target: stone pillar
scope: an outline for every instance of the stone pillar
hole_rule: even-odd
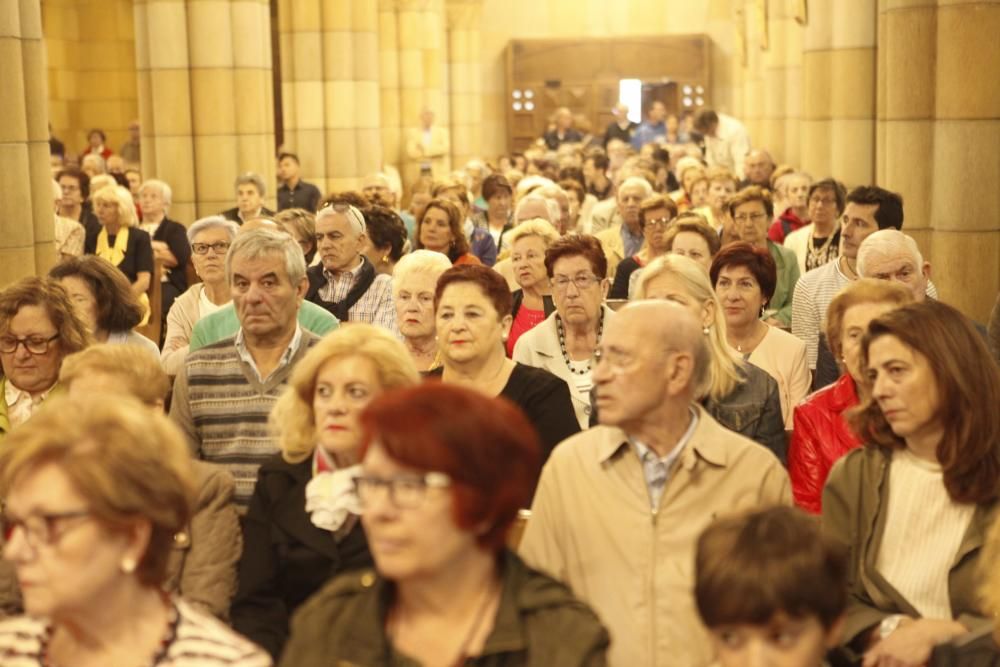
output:
[[[400,169],[406,159],[405,152],[405,136],[402,129],[403,124],[401,114],[399,36],[397,18],[398,0],[380,0],[378,10],[378,46],[380,74],[379,79],[379,93],[381,128],[382,154],[383,164],[388,164]]]
[[[451,162],[456,168],[466,164],[470,159],[482,157],[481,126],[482,113],[480,40],[481,0],[449,0],[447,7],[448,41],[448,67],[450,83],[449,93],[451,130]]]
[[[759,23],[755,0],[744,0],[743,14],[746,25],[746,65],[744,69],[743,92],[743,113],[741,119],[747,127],[753,145],[767,145],[768,138],[764,131],[764,118],[768,95],[775,93],[767,89],[764,74],[764,53],[761,48],[763,34]],[[742,170],[742,165],[737,165],[738,169]]]
[[[0,200],[0,288],[22,277],[46,272],[54,262],[54,202],[49,165],[47,96],[40,6],[37,0],[12,0],[2,4],[0,11],[0,90],[4,91],[5,101],[0,107],[0,193],[4,193]]]
[[[905,231],[914,236],[930,261],[941,298],[977,320],[985,322],[1000,286],[1000,199],[996,188],[1000,175],[997,147],[1000,143],[1000,94],[994,82],[1000,63],[1000,44],[996,39],[1000,25],[1000,6],[996,2],[932,3],[902,0],[881,7],[878,18],[879,50],[878,95],[878,183],[904,195]]]
[[[802,74],[801,167],[818,179],[833,175],[841,179],[849,186],[873,183],[875,160],[875,79],[876,65],[875,42],[876,0],[813,0],[809,5],[809,20],[805,30]]]
[[[189,225],[197,216],[191,106],[191,74],[188,56],[188,37],[187,14],[184,4],[171,0],[135,0],[134,9],[136,64],[139,95],[139,110],[144,178],[160,178],[171,186],[173,196],[170,217]]]
[[[763,76],[764,86],[763,113],[760,136],[751,136],[754,145],[769,149],[777,162],[796,166],[800,165],[799,124],[801,105],[802,26],[795,20],[790,3],[773,3],[769,3],[768,27],[768,47],[763,54]]]

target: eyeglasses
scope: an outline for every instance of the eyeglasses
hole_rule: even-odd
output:
[[[88,510],[78,510],[58,513],[37,514],[21,519],[12,518],[5,510],[0,517],[0,521],[5,542],[10,542],[16,529],[20,529],[29,547],[36,550],[41,546],[48,546],[53,544],[64,536],[69,529],[58,530],[61,523],[72,520],[92,516]]]
[[[751,221],[755,223],[760,221],[766,218],[768,214],[761,212],[749,214],[741,214],[733,216],[734,220],[739,223],[744,223],[748,221]]]
[[[206,243],[193,243],[191,246],[193,253],[200,255],[206,255],[211,248],[216,254],[225,254],[228,250],[230,246],[230,242],[221,241],[210,244]]]
[[[448,475],[438,472],[430,472],[420,476],[400,476],[387,479],[371,476],[358,476],[353,479],[356,494],[362,507],[370,505],[382,496],[383,492],[387,492],[389,499],[393,506],[399,509],[414,509],[420,506],[424,499],[428,488],[448,488],[452,482]]]
[[[818,205],[829,206],[836,204],[836,199],[830,198],[814,197],[809,199],[809,203]]]
[[[348,219],[352,221],[354,227],[360,230],[360,233],[365,233],[367,228],[366,222],[364,216],[359,209],[350,204],[339,202],[329,202],[321,207],[317,213],[316,219],[319,220],[325,211],[331,210],[337,213],[345,215]]]
[[[591,368],[595,370],[602,361],[607,362],[613,373],[621,373],[628,369],[634,359],[633,355],[622,351],[610,349],[604,350],[597,348],[594,352],[591,359]]]
[[[653,219],[645,221],[645,226],[653,228],[658,227],[666,227],[670,225],[673,219],[666,217],[661,218]]]
[[[6,336],[0,337],[0,353],[8,354],[16,352],[18,346],[23,344],[26,350],[33,355],[42,355],[48,352],[51,343],[61,336],[57,333],[48,338],[40,336],[29,336],[24,338],[12,336]]]
[[[556,277],[551,280],[551,284],[554,289],[560,292],[566,291],[570,283],[574,284],[580,292],[587,289],[601,280],[592,274],[582,274],[571,278],[560,276]]]

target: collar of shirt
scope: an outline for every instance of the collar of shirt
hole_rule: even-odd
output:
[[[336,273],[323,269],[323,274],[326,279],[331,285],[339,282],[343,282],[348,277],[352,285],[359,277],[365,261],[363,254],[358,256],[361,260],[355,268],[349,270]]]
[[[728,465],[727,448],[708,437],[694,438],[695,432],[702,425],[707,427],[714,422],[699,404],[690,407],[699,415],[698,423],[692,425],[692,434],[690,445],[683,448],[680,464],[686,469],[691,470],[699,459],[703,460],[711,465],[724,467]],[[599,464],[603,464],[616,456],[619,452],[628,447],[630,441],[629,437],[623,430],[613,427],[600,427],[603,431],[600,444],[596,451]]]
[[[259,381],[264,382],[273,374],[288,364],[298,348],[302,338],[302,330],[297,321],[295,332],[289,344],[276,367],[267,378],[261,378],[259,370],[254,360],[252,355],[246,345],[242,327],[238,330],[234,343],[237,351],[242,361],[246,362],[251,368]]]
[[[623,243],[625,257],[630,257],[638,252],[642,246],[644,238],[641,233],[637,235],[633,234],[624,220],[621,227],[621,236]]]
[[[651,461],[663,465],[668,471],[675,461],[679,458],[687,443],[691,440],[697,427],[699,419],[697,411],[693,408],[689,408],[691,416],[691,420],[687,429],[670,453],[659,458],[654,451],[642,442],[629,436],[628,441],[633,445],[640,460],[644,462]]]
[[[48,396],[51,391],[51,387],[34,397],[28,392],[15,387],[8,378],[4,383],[4,396],[7,407],[8,418],[12,427],[20,424],[27,420]]]
[[[262,216],[263,207],[260,207],[255,213],[247,218],[243,217],[242,213],[237,207],[237,216],[241,221],[246,222],[251,219],[253,219]]]

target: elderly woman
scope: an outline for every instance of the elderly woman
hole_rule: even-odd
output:
[[[397,264],[408,249],[408,236],[406,227],[402,219],[394,210],[381,206],[372,206],[363,210],[366,226],[366,237],[363,252],[372,263],[378,273],[392,275]]]
[[[371,565],[368,544],[360,524],[351,481],[356,472],[361,442],[359,414],[371,400],[386,390],[418,384],[419,376],[404,347],[385,329],[357,322],[324,338],[297,364],[289,384],[271,413],[271,425],[277,431],[281,453],[262,465],[244,524],[245,546],[239,569],[239,589],[231,610],[234,628],[278,657],[288,637],[288,623],[295,609],[336,574]]]
[[[821,266],[838,257],[840,237],[840,218],[845,208],[846,190],[842,184],[833,179],[825,179],[810,185],[808,193],[808,214],[809,224],[788,234],[784,240],[784,246],[796,253],[801,274]]]
[[[131,195],[125,187],[115,185],[102,188],[92,193],[94,210],[101,227],[97,233],[89,231],[85,240],[85,253],[94,254],[108,261],[128,278],[133,292],[137,298],[146,299],[145,306],[148,310],[147,294],[154,268],[153,252],[149,233],[137,227],[137,217]]]
[[[193,607],[224,619],[228,616],[230,602],[236,588],[236,567],[242,547],[242,537],[238,514],[233,503],[234,483],[231,475],[220,467],[196,459],[192,463],[195,475],[196,495],[190,520],[184,529],[175,535],[171,547],[163,586],[166,591],[181,595]],[[155,413],[163,413],[166,398],[170,390],[170,380],[155,358],[132,346],[100,344],[67,357],[60,373],[60,385],[64,387],[70,400],[83,401],[89,396],[119,394],[136,398]]]
[[[859,404],[859,392],[865,392],[865,372],[860,363],[861,340],[871,321],[895,308],[912,302],[913,298],[906,288],[888,280],[860,279],[850,283],[833,298],[826,314],[826,337],[835,356],[844,372],[836,382],[812,394],[796,406],[793,413],[793,430],[789,445],[788,465],[795,501],[802,508],[815,514],[820,513],[823,488],[834,463],[862,443],[847,422],[847,412]]]
[[[998,512],[1000,479],[1000,371],[981,336],[967,317],[944,303],[929,300],[900,307],[871,321],[861,343],[861,366],[865,371],[866,397],[850,419],[855,432],[863,435],[866,445],[847,454],[832,470],[823,494],[822,523],[825,533],[851,555],[850,596],[843,636],[845,646],[864,655],[865,664],[925,665],[935,645],[993,624],[977,588],[983,537]]]
[[[511,268],[519,288],[513,292],[512,322],[511,330],[506,342],[507,355],[512,357],[518,338],[539,324],[555,310],[545,263],[548,248],[560,238],[558,231],[548,222],[540,218],[534,218],[520,223],[509,235],[511,251]]]
[[[140,228],[150,236],[154,257],[163,266],[162,287],[162,311],[164,315],[168,312],[175,299],[188,289],[186,270],[191,253],[187,237],[187,230],[181,223],[171,220],[167,216],[172,200],[172,190],[165,181],[154,179],[148,179],[140,186],[138,195],[142,213]]]
[[[462,229],[462,213],[458,206],[451,200],[444,198],[435,198],[428,203],[417,221],[416,238],[416,248],[429,250],[445,254],[454,265],[471,264],[482,264],[479,258],[470,252],[469,243]]]
[[[405,346],[418,370],[424,372],[432,370],[440,365],[440,356],[435,331],[434,298],[437,281],[452,265],[443,254],[425,250],[417,250],[400,259],[393,274],[393,293],[398,326]]]
[[[716,231],[717,235],[721,232],[728,216],[727,201],[738,190],[738,179],[729,169],[719,166],[714,166],[707,169],[705,173],[708,183],[707,202],[703,205],[695,208],[694,212],[703,215],[708,224]]]
[[[289,208],[274,214],[274,221],[286,232],[293,237],[302,249],[307,266],[315,266],[321,262],[317,250],[315,220],[315,214],[305,209],[299,208]]]
[[[598,241],[590,235],[572,235],[560,239],[551,245],[545,254],[545,267],[552,286],[556,312],[535,328],[523,335],[514,349],[513,357],[515,361],[548,371],[564,380],[570,391],[576,416],[581,428],[586,430],[591,420],[592,359],[606,324],[613,316],[613,311],[603,303],[607,288],[607,280],[598,278],[606,274],[606,258]]]
[[[230,288],[226,280],[224,263],[226,254],[239,229],[238,225],[219,214],[198,220],[186,231],[192,251],[191,256],[195,271],[202,282],[194,284],[176,300],[167,317],[167,329],[161,355],[161,362],[166,372],[172,376],[177,375],[183,366],[195,324],[202,318],[219,310],[231,301]]]
[[[741,190],[728,200],[728,207],[733,223],[733,240],[745,242],[769,252],[776,266],[777,281],[774,292],[761,317],[767,324],[785,329],[790,328],[793,292],[800,274],[796,257],[793,252],[767,239],[767,232],[773,213],[771,199],[768,192],[756,186],[750,186]]]
[[[705,178],[705,167],[698,158],[686,157],[678,160],[677,173],[681,188],[669,194],[676,204],[679,212],[684,212],[695,207],[693,202],[692,195],[695,184]],[[698,205],[707,204],[707,188],[705,194],[705,200]]]
[[[160,350],[154,342],[133,330],[142,321],[142,307],[131,291],[125,277],[107,261],[97,256],[87,255],[67,260],[53,267],[49,273],[49,277],[59,282],[69,295],[78,317],[86,325],[95,341],[140,346],[159,358]]]
[[[56,387],[61,364],[66,356],[83,349],[92,341],[86,326],[77,315],[69,295],[58,282],[48,279],[31,277],[22,279],[0,291],[0,391],[0,440],[13,429],[26,422]]]
[[[437,338],[443,364],[442,368],[432,372],[445,382],[473,387],[489,396],[503,396],[517,405],[524,411],[541,438],[545,458],[558,443],[580,430],[569,389],[563,381],[548,371],[513,361],[506,357],[502,339],[509,334],[512,321],[512,296],[503,278],[493,270],[479,266],[455,266],[444,273],[437,282],[435,294],[435,314]],[[588,280],[574,274],[570,278],[579,289]],[[601,282],[595,274],[586,274],[590,276],[589,284]]]
[[[625,259],[618,264],[609,297],[613,299],[628,299],[632,275],[650,261],[666,253],[667,249],[665,242],[668,230],[678,213],[678,206],[667,196],[656,194],[642,201],[639,208],[639,225],[644,237],[644,241],[638,253]]]
[[[0,490],[4,498],[4,557],[15,565],[27,615],[0,622],[0,653],[8,664],[30,666],[83,664],[104,665],[134,664],[193,667],[207,665],[265,666],[272,663],[261,650],[183,600],[165,593],[164,582],[174,541],[190,520],[195,487],[190,455],[179,433],[163,415],[153,414],[134,398],[89,395],[72,401],[62,397],[10,436],[0,458]]]
[[[515,407],[477,392],[444,385],[428,385],[387,394],[373,401],[361,416],[364,438],[362,470],[354,483],[377,571],[342,576],[306,604],[294,621],[291,640],[280,664],[290,667],[315,664],[527,665],[603,666],[610,639],[595,615],[563,585],[528,566],[504,544],[519,509],[529,501],[539,472],[539,443],[528,420]]]
[[[799,230],[809,222],[809,193],[812,181],[811,175],[801,172],[792,172],[782,176],[775,180],[775,186],[776,190],[775,199],[779,198],[786,204],[786,208],[778,214],[768,231],[768,238],[775,243],[782,244],[790,233]]]
[[[702,267],[689,258],[676,255],[667,255],[652,262],[643,272],[636,287],[636,299],[666,299],[687,307],[702,323],[711,353],[710,368],[710,386],[706,396],[701,398],[704,407],[720,424],[767,447],[781,460],[785,460],[785,434],[777,382],[764,371],[740,359],[727,342],[725,315],[707,274]]]
[[[720,250],[721,245],[719,236],[707,223],[705,218],[695,212],[688,212],[678,216],[665,235],[664,242],[668,253],[688,257],[704,267],[708,272],[714,258]]]
[[[726,245],[715,257],[710,268],[710,277],[725,314],[727,342],[745,360],[766,371],[778,384],[783,419],[787,430],[792,429],[792,409],[809,393],[810,375],[806,359],[805,343],[796,336],[762,322],[760,317],[773,293],[776,281],[776,270],[773,260],[767,251],[742,242]]]

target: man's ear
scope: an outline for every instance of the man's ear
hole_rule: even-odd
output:
[[[922,272],[924,277],[929,281],[931,278],[931,265],[929,261],[924,261],[922,268]]]
[[[300,306],[305,297],[308,291],[309,283],[307,276],[303,276],[298,285],[296,289],[296,296]]]

